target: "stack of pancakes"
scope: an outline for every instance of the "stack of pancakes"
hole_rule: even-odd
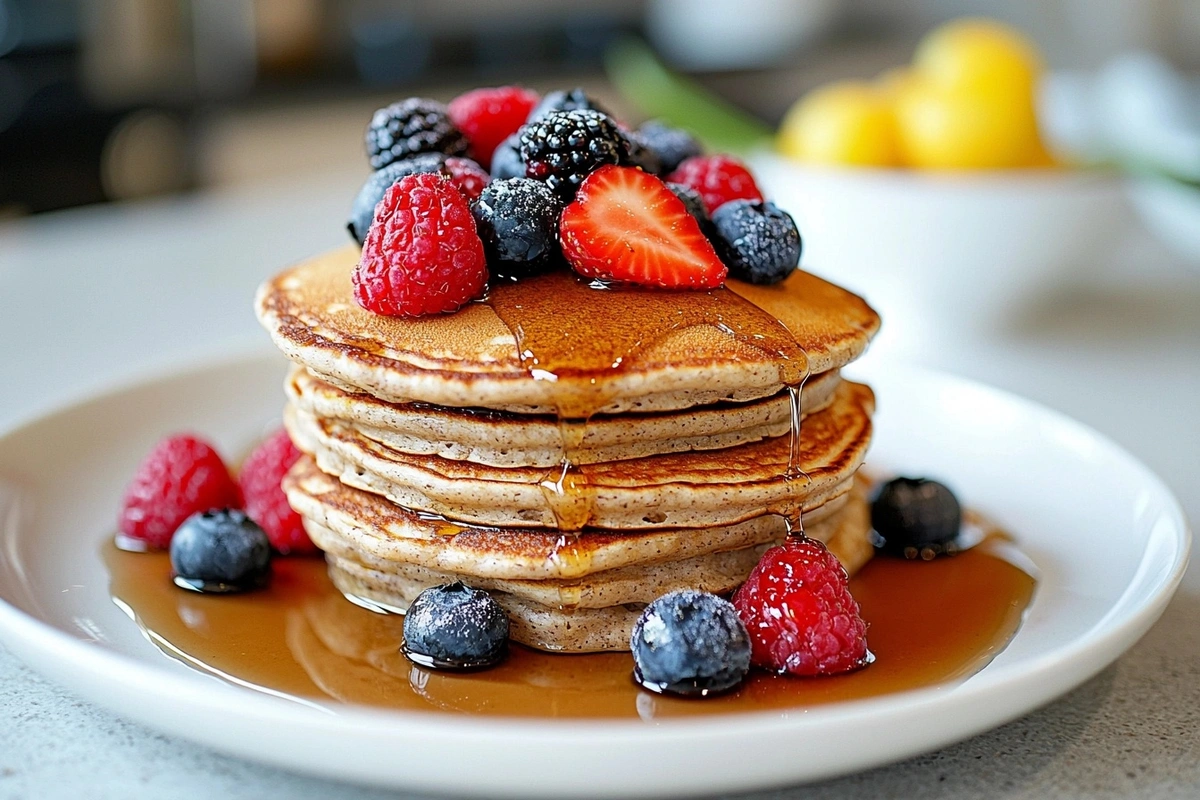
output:
[[[766,548],[782,539],[799,516],[807,535],[824,541],[851,572],[871,557],[868,511],[855,477],[870,442],[873,395],[867,387],[840,379],[840,369],[863,352],[878,326],[878,316],[858,297],[801,271],[775,287],[734,283],[710,295],[718,314],[684,324],[670,321],[682,293],[649,291],[627,296],[591,287],[567,272],[495,287],[491,298],[449,315],[404,320],[373,315],[353,303],[350,280],[358,250],[349,247],[293,267],[263,285],[256,302],[259,319],[296,366],[287,380],[286,426],[304,454],[283,484],[314,542],[325,552],[332,580],[349,599],[378,609],[401,612],[426,587],[457,580],[490,591],[510,615],[513,639],[544,650],[578,652],[626,649],[633,624],[646,602],[682,586],[723,594],[739,586]],[[804,386],[785,386],[779,354],[756,344],[773,326],[784,331],[806,363]],[[577,361],[555,361],[553,350],[565,348]],[[530,336],[538,331],[558,331],[562,341]],[[616,352],[596,347],[609,339],[622,341]],[[583,340],[591,362],[570,350]]]

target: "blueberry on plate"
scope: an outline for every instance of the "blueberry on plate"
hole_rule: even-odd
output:
[[[689,214],[695,218],[699,224],[702,232],[711,242],[715,237],[715,230],[710,216],[707,211],[700,193],[693,188],[684,184],[667,182],[667,186],[683,203]]]
[[[422,153],[390,164],[372,173],[361,188],[353,203],[347,227],[352,237],[361,247],[373,220],[375,208],[391,186],[402,178],[412,174],[439,172],[449,175],[445,165],[448,156],[440,153]]]
[[[662,163],[657,153],[645,143],[637,132],[629,132],[624,134],[627,152],[625,163],[637,167],[650,174],[658,175],[663,173]]]
[[[955,552],[962,522],[962,508],[951,490],[939,482],[922,478],[901,477],[889,481],[880,488],[871,505],[871,520],[876,536],[877,547],[886,553],[911,558],[930,559],[937,556]]]
[[[484,188],[472,207],[478,234],[483,243],[489,269],[495,274],[506,277],[522,277],[541,271],[556,261],[560,253],[558,238],[559,219],[563,206],[561,199],[543,182],[527,178],[513,178],[494,182]]]
[[[655,692],[697,697],[704,697],[732,690],[743,680],[750,668],[751,646],[749,634],[731,603],[715,595],[691,589],[680,589],[664,595],[648,605],[635,625],[631,640],[631,648],[635,664],[634,679],[643,688]]]
[[[714,245],[729,269],[730,277],[756,284],[774,284],[783,281],[797,268],[802,248],[801,237],[793,218],[772,203],[753,200],[733,200],[718,207],[711,216],[716,233]]]
[[[262,528],[240,510],[223,509],[193,514],[172,535],[169,551],[174,583],[181,588],[206,593],[231,593],[260,588],[267,582],[270,572],[271,550],[269,540]]]
[[[428,588],[420,593],[407,610],[403,627],[404,641],[401,652],[411,661],[421,666],[449,670],[473,670],[494,666],[502,660],[507,650],[509,620],[505,612],[487,592],[469,587],[458,581],[449,584]]]
[[[581,88],[577,88],[570,90],[559,90],[548,92],[530,113],[526,121],[534,122],[552,113],[579,110],[592,110],[607,114],[607,110],[599,104]]]

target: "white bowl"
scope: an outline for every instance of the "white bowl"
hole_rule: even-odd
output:
[[[917,356],[954,338],[991,336],[1020,322],[1022,310],[1094,265],[1112,248],[1131,218],[1119,178],[1098,172],[1041,170],[976,173],[946,173],[801,166],[767,151],[750,160],[765,194],[796,218],[804,242],[802,266],[863,294],[881,313],[886,322],[877,347]]]

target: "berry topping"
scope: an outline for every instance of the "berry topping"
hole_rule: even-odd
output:
[[[301,455],[284,429],[280,429],[254,449],[243,463],[239,475],[239,482],[247,515],[263,529],[274,549],[283,555],[315,553],[316,549],[304,529],[301,518],[290,506],[281,487],[282,478]]]
[[[521,277],[541,270],[553,263],[558,255],[558,225],[563,202],[545,183],[527,178],[514,178],[494,182],[482,191],[472,210],[491,271],[509,277]]]
[[[519,177],[525,177],[525,166],[520,153],[520,134],[525,129],[521,128],[518,132],[506,138],[496,149],[491,160],[490,173],[493,180],[500,180]]]
[[[553,112],[525,126],[520,138],[520,149],[527,177],[545,181],[551,188],[568,200],[573,197],[585,178],[601,166],[621,163],[627,157],[627,141],[612,119],[600,112],[582,109],[562,112]]]
[[[733,598],[733,603],[750,633],[754,664],[773,671],[801,676],[831,675],[856,669],[869,663],[870,657],[865,637],[866,625],[860,615],[859,606],[849,592],[847,574],[841,563],[819,542],[795,536],[767,551]]]
[[[909,558],[931,559],[939,555],[957,552],[956,544],[962,521],[961,506],[952,491],[941,483],[927,479],[902,477],[891,480],[882,486],[872,503],[871,512],[872,525],[880,541],[876,545],[885,552]]]
[[[377,170],[393,162],[421,153],[442,153],[448,155],[467,155],[469,141],[450,119],[445,106],[432,100],[413,97],[376,111],[366,132],[366,147],[371,167]]]
[[[726,277],[727,269],[685,206],[660,179],[635,168],[607,166],[595,172],[584,181],[575,200],[563,212],[560,224],[560,236],[564,254],[575,270],[584,276],[672,289],[677,288],[705,289],[720,286]]]
[[[661,170],[665,173],[672,172],[686,159],[703,154],[703,148],[697,140],[686,131],[668,126],[657,120],[651,120],[640,126],[634,134],[644,146],[655,152],[661,164]]]
[[[505,612],[487,592],[469,587],[458,581],[450,584],[429,588],[421,592],[407,610],[403,626],[404,642],[401,650],[407,658],[420,666],[454,670],[478,669],[493,666],[501,661],[506,653],[510,621]]]
[[[659,175],[663,170],[660,159],[655,151],[647,146],[636,132],[625,134],[627,157],[623,163],[638,167],[651,174]]]
[[[449,174],[450,180],[469,201],[474,201],[490,181],[490,176],[480,165],[471,159],[456,157],[446,158],[445,167]]]
[[[483,294],[488,277],[482,243],[477,235],[467,199],[447,179],[439,175],[419,174],[405,177],[388,189],[378,208],[363,247],[361,259],[352,276],[355,300],[365,309],[383,315],[409,317],[453,311]]]
[[[363,185],[354,201],[347,227],[351,235],[361,246],[373,220],[375,210],[386,191],[401,178],[408,175],[424,173],[440,173],[448,176],[449,172],[446,166],[447,156],[439,153],[424,153],[404,160],[396,161],[374,172]]]
[[[698,192],[690,187],[682,184],[672,183],[667,183],[668,187],[675,196],[679,198],[687,210],[699,223],[702,231],[710,241],[714,238],[714,231],[711,219]]]
[[[239,490],[218,453],[207,442],[189,435],[177,435],[159,442],[141,462],[123,497],[118,524],[120,544],[127,549],[167,549],[177,528],[194,513],[242,505]]]
[[[527,122],[534,122],[554,112],[560,112],[578,110],[592,110],[608,115],[607,110],[592,99],[581,88],[576,88],[569,91],[558,90],[546,94],[541,101],[528,116]]]
[[[750,668],[751,644],[746,628],[729,602],[712,594],[683,588],[664,595],[647,606],[633,629],[631,647],[635,665],[634,678],[637,683],[650,691],[695,696],[705,696],[730,690],[742,681]]]
[[[271,553],[270,544],[264,531],[242,511],[223,509],[193,514],[177,530],[170,544],[170,557],[176,586],[190,590],[211,593],[228,593],[260,588],[269,578]]]
[[[726,202],[738,199],[763,200],[762,195],[751,174],[741,162],[729,155],[694,156],[685,160],[667,176],[666,180],[687,185],[699,192],[710,214]]]
[[[792,217],[771,203],[747,200],[735,200],[722,205],[711,215],[715,233],[714,242],[730,270],[730,277],[756,284],[773,284],[783,281],[797,268],[802,246],[800,234]]]
[[[502,142],[521,127],[538,101],[537,93],[517,86],[506,86],[495,88],[480,88],[465,93],[452,100],[447,107],[450,119],[468,138],[472,151],[479,163],[486,168],[490,166],[493,153]]]

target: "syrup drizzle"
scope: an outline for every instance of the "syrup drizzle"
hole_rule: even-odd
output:
[[[578,459],[590,420],[614,401],[612,382],[602,378],[631,369],[645,353],[672,333],[702,326],[712,328],[774,361],[791,402],[790,461],[780,479],[788,485],[788,500],[778,512],[788,521],[788,530],[802,534],[800,492],[807,478],[800,469],[801,389],[809,373],[807,356],[783,322],[726,288],[673,292],[590,282],[566,271],[556,271],[515,283],[495,285],[486,301],[515,337],[521,362],[532,378],[544,382],[557,417],[564,450],[559,465],[546,473],[539,484],[557,526],[564,534],[558,558],[571,559],[578,554],[572,543],[592,518],[596,493]]]

